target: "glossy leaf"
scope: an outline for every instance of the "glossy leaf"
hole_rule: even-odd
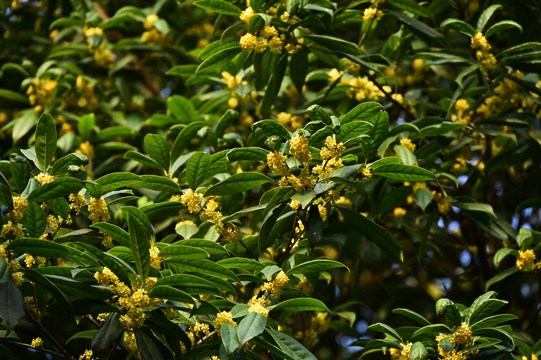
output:
[[[39,119],[36,131],[35,150],[36,155],[40,169],[44,173],[50,164],[55,154],[57,145],[57,132],[54,120],[50,114],[44,113]]]

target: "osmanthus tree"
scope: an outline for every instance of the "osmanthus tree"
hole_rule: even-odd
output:
[[[539,272],[541,268],[540,204],[541,22],[539,3],[527,2],[461,0],[283,1],[94,1],[15,1],[1,4],[0,167],[0,357],[8,359],[350,359],[536,359],[541,353]]]

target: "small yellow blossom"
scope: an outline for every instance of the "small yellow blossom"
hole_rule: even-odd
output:
[[[474,49],[479,49],[483,51],[484,52],[486,52],[491,49],[491,47],[484,35],[482,33],[478,32],[471,39],[471,48]]]
[[[413,143],[412,143],[411,139],[407,138],[405,138],[400,140],[400,145],[405,147],[409,149],[410,151],[414,152],[416,148],[416,145]]]
[[[32,339],[31,346],[33,348],[37,348],[42,346],[44,342],[43,341],[41,337],[36,337],[38,338]]]
[[[536,257],[534,251],[531,249],[529,249],[524,251],[518,250],[519,255],[516,261],[516,267],[521,270],[529,272],[541,269],[541,262],[535,263]]]
[[[159,256],[160,250],[158,247],[153,247],[149,250],[150,252],[150,265],[158,269],[160,269],[161,265],[161,261],[163,259]]]
[[[250,19],[255,13],[251,7],[247,7],[246,9],[242,11],[239,17],[242,22],[248,23]]]
[[[47,173],[42,173],[44,172],[40,173],[34,177],[36,179],[43,185],[50,182],[54,181],[55,177],[54,176]]]
[[[2,226],[2,228],[0,232],[0,238],[4,237],[6,238],[13,239],[11,240],[20,238],[24,236],[24,232],[22,224],[15,224],[10,220],[8,220],[8,222]]]
[[[187,210],[191,213],[198,213],[202,210],[201,204],[203,200],[203,195],[196,193],[191,189],[188,189],[186,193],[184,193],[181,197],[181,203],[189,209]]]
[[[154,27],[153,23],[159,19],[158,15],[154,14],[151,14],[146,17],[143,26],[144,24],[144,28],[148,30],[152,29]]]
[[[234,326],[238,326],[236,322],[233,320],[231,312],[222,311],[216,315],[216,318],[214,322],[214,326],[216,330],[217,333],[220,334],[220,330],[221,326],[225,323],[227,323]]]
[[[24,282],[24,277],[22,272],[19,271],[17,272],[12,273],[12,279],[17,286],[20,287]]]
[[[265,282],[261,288],[262,291],[266,291],[272,295],[276,298],[280,296],[283,289],[287,284],[289,280],[288,276],[282,271],[281,271],[275,276],[274,280]]]
[[[16,197],[12,197],[13,203],[13,208],[14,209],[9,212],[9,217],[12,222],[16,222],[22,219],[23,216],[25,211],[27,210],[29,205],[27,200],[24,197],[20,196],[14,196]]]
[[[300,202],[296,200],[292,200],[289,205],[290,205],[291,209],[296,211],[301,207],[301,203]]]
[[[247,33],[240,38],[240,44],[243,51],[248,51],[255,50],[257,45],[257,40],[256,36],[250,33]]]
[[[86,200],[83,194],[79,193],[75,194],[70,194],[69,197],[70,206],[69,204],[70,210],[75,211],[75,214],[78,215],[80,214],[80,211],[82,207],[86,206]]]
[[[90,213],[88,218],[94,224],[98,222],[107,222],[110,218],[110,213],[104,198],[102,197],[98,198],[91,197],[89,202],[88,209]]]
[[[86,350],[85,350],[83,354],[79,356],[79,360],[93,360],[93,351],[88,349]]]
[[[393,210],[393,215],[396,217],[403,216],[407,214],[406,209],[399,207],[398,207]]]

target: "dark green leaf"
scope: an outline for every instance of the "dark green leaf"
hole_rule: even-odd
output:
[[[243,148],[235,148],[229,151],[226,156],[228,161],[231,162],[242,160],[266,162],[269,151],[262,148],[256,147],[245,147]]]
[[[451,19],[447,19],[440,24],[440,27],[445,30],[454,30],[459,31],[465,34],[470,36],[474,36],[476,32],[474,28],[469,24],[463,21],[458,19],[450,18]]]
[[[414,32],[425,39],[433,41],[439,44],[443,43],[443,34],[437,31],[431,27],[413,18],[403,14],[393,11],[388,12],[398,18],[402,23],[408,27]]]
[[[204,152],[197,152],[188,160],[186,168],[186,175],[190,188],[195,190],[199,184],[205,180],[208,172],[211,161],[211,154]]]
[[[485,8],[478,19],[476,31],[482,33],[488,22],[493,15],[495,11],[503,9],[503,6],[499,4],[495,4]]]
[[[425,181],[432,180],[437,181],[437,179],[433,173],[426,169],[415,166],[406,165],[400,164],[389,164],[380,166],[372,170],[372,174],[390,178],[388,179],[403,181]]]
[[[196,134],[206,123],[199,121],[197,122],[193,122],[184,127],[178,135],[173,144],[171,151],[171,162],[176,161],[180,156],[189,143],[189,142]]]
[[[331,50],[341,53],[355,55],[361,55],[358,45],[340,38],[324,35],[309,35],[305,37]]]
[[[425,346],[420,342],[416,342],[411,346],[410,351],[410,355],[409,359],[414,360],[423,360],[427,359],[428,355],[428,352]]]
[[[295,339],[283,332],[281,332],[271,329],[267,329],[267,331],[278,345],[286,354],[290,356],[296,360],[318,360],[314,355]]]
[[[307,261],[293,267],[287,271],[287,275],[299,273],[303,274],[316,272],[317,273],[335,268],[339,268],[341,267],[345,268],[349,270],[345,265],[340,262],[332,260],[322,259],[317,259],[313,260]]]
[[[93,113],[89,113],[91,114],[86,114],[80,117],[77,126],[78,132],[81,136],[84,139],[88,139],[90,136],[95,124],[95,117]]]
[[[291,133],[281,124],[274,120],[262,120],[257,122],[253,125],[254,131],[256,128],[260,128],[268,135],[277,135],[286,140],[289,140],[291,137]]]
[[[278,63],[275,68],[269,79],[265,93],[263,98],[261,102],[260,111],[262,117],[267,117],[272,105],[274,105],[275,101],[280,89],[287,65],[287,56],[283,56]]]
[[[240,341],[240,345],[244,345],[246,343],[250,340],[259,335],[265,330],[267,320],[263,315],[256,312],[249,312],[240,322],[238,326],[238,338]]]
[[[44,173],[47,169],[55,154],[57,143],[57,134],[54,120],[50,114],[44,113],[39,119],[36,131],[35,150],[36,156],[41,169]]]
[[[11,275],[8,266],[3,258],[0,258],[0,316],[5,322],[7,330],[9,331],[13,330],[25,314],[23,297],[20,289],[16,285],[11,278]]]
[[[37,204],[33,201],[29,201],[29,207],[25,212],[21,222],[25,227],[30,237],[34,237],[39,238],[44,232],[46,228],[47,224],[47,217],[44,210]]]
[[[302,311],[321,311],[330,312],[326,305],[321,301],[317,299],[309,298],[296,298],[282,301],[278,304],[274,306],[272,310],[278,310],[295,312]]]
[[[166,140],[162,136],[155,134],[147,134],[144,139],[145,147],[151,158],[157,162],[165,171],[168,171],[170,163],[169,147]]]
[[[509,29],[514,28],[518,29],[521,33],[523,29],[521,25],[514,21],[510,20],[505,20],[497,22],[493,25],[486,31],[485,36],[488,37],[499,32]]]
[[[430,322],[423,316],[409,309],[403,308],[396,308],[398,309],[393,309],[392,312],[394,314],[398,314],[409,318],[424,326],[426,325],[430,325]]]
[[[97,183],[102,187],[102,191],[105,193],[122,187],[133,186],[141,181],[141,178],[137,175],[127,172],[113,172],[96,179],[96,183]]]
[[[196,70],[196,74],[204,72],[209,72],[219,68],[225,64],[231,61],[232,57],[233,58],[243,50],[241,48],[238,44],[233,47],[227,48],[217,52],[211,55],[200,64]]]
[[[221,0],[199,0],[194,2],[194,6],[195,5],[206,10],[213,11],[220,14],[229,15],[239,16],[242,10],[230,2]]]
[[[240,345],[237,327],[227,323],[223,323],[220,328],[220,333],[222,340],[222,342],[228,355],[233,353],[236,349],[240,347]]]
[[[236,174],[212,186],[205,192],[205,196],[225,195],[229,195],[242,192],[247,191],[267,183],[273,182],[272,179],[260,173],[250,172],[245,172]]]
[[[355,211],[344,208],[340,208],[340,211],[350,226],[359,232],[382,249],[403,261],[403,255],[402,250],[399,244],[392,236],[389,231]]]
[[[146,222],[139,220],[146,217],[140,209],[132,208],[132,210],[127,217],[130,239],[130,246],[134,258],[137,271],[143,280],[148,276],[150,269],[150,234],[148,231]],[[140,213],[136,215],[132,215],[134,211]]]

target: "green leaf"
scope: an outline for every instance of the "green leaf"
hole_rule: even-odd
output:
[[[212,261],[204,259],[190,259],[180,258],[177,262],[180,266],[184,270],[196,273],[200,273],[212,275],[219,278],[226,278],[235,281],[239,281],[236,275],[230,270],[225,267],[218,264]]]
[[[244,345],[246,343],[250,340],[263,333],[266,327],[267,319],[263,315],[256,312],[249,312],[240,322],[238,326],[238,338],[240,341],[240,345]]]
[[[13,330],[25,314],[23,297],[20,289],[16,285],[11,278],[11,275],[8,266],[3,258],[0,258],[0,316],[5,322],[7,330],[9,331]]]
[[[166,260],[164,261],[169,261],[172,259],[199,259],[208,258],[209,254],[205,251],[196,247],[180,244],[175,245],[170,245],[164,248],[160,252],[160,256]]]
[[[318,360],[314,355],[295,339],[285,333],[281,332],[271,329],[267,329],[267,331],[272,337],[277,344],[285,353],[291,357],[296,360]]]
[[[269,79],[265,93],[261,102],[260,111],[262,117],[267,117],[272,105],[274,105],[275,101],[280,89],[287,65],[287,56],[283,56],[278,63],[274,69]]]
[[[99,330],[84,330],[86,331],[82,331],[78,332],[72,336],[67,340],[66,339],[66,344],[67,344],[73,340],[80,339],[85,339],[90,340],[94,338],[98,331]]]
[[[89,113],[91,114],[86,114],[80,117],[77,126],[78,132],[81,136],[84,139],[88,139],[90,136],[95,124],[95,117],[93,113]]]
[[[4,98],[10,100],[21,102],[27,104],[29,99],[25,96],[17,92],[11,91],[13,90],[4,89],[0,89],[0,98]]]
[[[495,4],[490,6],[483,11],[480,16],[477,23],[477,29],[476,27],[477,32],[481,32],[482,33],[486,25],[490,19],[493,15],[495,11],[503,9],[503,6],[499,4]]]
[[[130,247],[130,237],[128,233],[123,229],[116,225],[104,222],[99,222],[95,224],[89,226],[95,228],[105,233],[113,238],[113,240],[117,241],[121,246]]]
[[[47,216],[44,211],[39,205],[32,201],[29,201],[29,208],[25,211],[21,222],[25,227],[30,237],[34,237],[39,238],[44,232],[47,226]]]
[[[373,174],[385,177],[393,180],[406,181],[425,181],[432,180],[437,181],[436,176],[430,171],[420,167],[400,164],[389,164],[380,166],[372,170]]]
[[[216,283],[199,276],[188,274],[176,274],[163,277],[157,280],[155,287],[159,286],[163,286],[180,287],[182,291],[190,293],[194,295],[201,294],[210,294],[218,296],[222,296],[223,295],[220,289]],[[192,303],[194,301],[192,298]]]
[[[137,343],[137,348],[141,353],[141,357],[146,360],[166,360],[163,356],[159,348],[164,346],[159,340],[155,338],[151,331],[146,332],[144,327],[135,331],[135,335]]]
[[[140,177],[142,181],[134,185],[143,187],[144,188],[150,189],[158,191],[164,191],[174,193],[178,193],[181,191],[177,183],[176,183],[170,179],[163,176],[153,175],[141,175]]]
[[[255,260],[247,258],[239,257],[231,257],[233,258],[222,259],[216,263],[229,269],[236,269],[245,270],[253,272],[258,272],[265,268],[265,265]]]
[[[501,266],[500,265],[504,258],[510,255],[518,256],[518,251],[514,249],[510,248],[502,248],[498,250],[494,256],[493,261],[494,265],[497,269]]]
[[[185,65],[179,65],[175,66],[167,71],[165,75],[183,76],[187,76],[194,75],[197,68],[197,65],[187,64]]]
[[[322,259],[313,260],[307,261],[293,267],[287,271],[287,275],[299,273],[305,274],[308,273],[319,272],[341,267],[345,268],[349,270],[347,266],[346,266],[340,262],[332,260]]]
[[[22,253],[27,253],[33,256],[53,257],[66,257],[70,255],[70,251],[66,246],[53,242],[49,240],[44,240],[36,238],[19,238],[21,239],[16,239],[11,242],[7,248],[18,251]]]
[[[30,165],[28,160],[23,156],[14,153],[10,155],[10,168],[12,176],[18,189],[20,194],[26,187],[30,176]]]
[[[503,323],[506,322],[518,319],[518,317],[514,315],[510,314],[498,314],[496,315],[488,316],[472,324],[471,325],[473,333],[478,329],[491,327],[498,326]]]
[[[427,359],[428,355],[428,352],[425,346],[420,342],[414,342],[410,349],[410,355],[409,359],[414,360],[423,360]]]
[[[433,195],[429,188],[422,188],[417,190],[414,196],[414,199],[417,205],[424,211],[425,211],[426,207],[429,205],[433,198]]]
[[[437,31],[431,27],[413,18],[403,14],[393,11],[388,12],[393,15],[405,25],[411,29],[415,33],[420,36],[437,43],[440,44],[443,42],[444,38],[443,34]]]
[[[235,45],[234,47],[227,48],[217,52],[213,54],[203,61],[198,67],[196,71],[196,75],[205,72],[210,72],[220,68],[225,64],[229,62],[237,55],[243,51],[239,45]]]
[[[500,272],[488,280],[487,281],[485,285],[485,290],[487,290],[493,285],[498,282],[503,280],[508,277],[520,271],[518,268],[514,267],[510,267],[510,268],[504,270]]]
[[[402,338],[399,334],[398,332],[388,325],[383,323],[376,323],[367,327],[366,331],[376,331],[390,336],[395,340],[399,342],[403,342]]]
[[[229,195],[250,190],[267,183],[273,182],[273,180],[265,175],[253,172],[244,172],[242,173],[236,174],[212,186],[205,192],[205,196],[225,195]]]
[[[312,105],[307,109],[307,113],[309,114],[311,120],[314,121],[320,121],[327,125],[332,125],[332,120],[328,113],[320,106],[318,105]]]
[[[13,202],[11,190],[9,183],[2,172],[0,170],[0,206],[3,205],[7,206],[9,209],[13,209]]]
[[[198,122],[193,122],[184,127],[178,135],[173,144],[171,151],[171,163],[177,160],[185,149],[189,143],[189,142],[196,134],[202,127],[206,125],[203,121],[196,121]]]
[[[148,227],[149,222],[142,210],[131,206],[127,216],[127,220],[130,238],[130,246],[134,258],[137,271],[143,280],[148,276],[150,269],[150,254],[149,252],[150,248],[151,232],[149,232]]]
[[[403,261],[403,255],[402,250],[399,244],[392,236],[389,231],[355,211],[341,207],[340,210],[349,225],[375,244],[382,249]]]
[[[50,114],[44,113],[39,119],[36,130],[35,151],[40,168],[42,172],[46,171],[55,154],[57,142],[57,132],[54,120]]]
[[[387,2],[393,6],[411,13],[418,16],[424,17],[428,17],[434,21],[434,15],[427,9],[419,5],[415,2],[411,0],[390,0]]]
[[[445,30],[454,30],[459,31],[465,34],[470,36],[474,36],[476,32],[474,28],[469,24],[461,20],[453,18],[449,18],[444,21],[440,24],[440,27]]]
[[[469,318],[469,324],[475,323],[491,315],[496,311],[508,303],[507,301],[496,299],[488,299],[475,308],[471,314]]]
[[[154,134],[147,134],[144,138],[144,142],[146,150],[152,159],[156,161],[165,171],[169,171],[170,162],[169,147],[166,140],[160,135]]]
[[[78,153],[71,153],[55,161],[55,163],[51,171],[52,175],[62,174],[66,173],[69,166],[72,165],[80,166],[87,165],[89,160],[85,155]]]
[[[304,48],[293,54],[289,63],[290,71],[290,77],[298,92],[301,93],[304,85],[308,69],[308,51]]]
[[[232,149],[228,152],[226,156],[228,161],[231,162],[242,160],[266,162],[269,151],[259,147],[244,147],[242,148],[236,148]]]
[[[204,152],[195,152],[190,158],[187,163],[186,168],[186,175],[190,188],[195,190],[206,178],[209,168],[211,161],[211,154]]]
[[[364,102],[358,105],[342,117],[340,119],[341,126],[350,122],[355,121],[367,121],[371,123],[373,122],[369,120],[374,118],[380,113],[384,110],[381,104],[376,102],[371,101],[367,102]]]
[[[175,288],[171,286],[159,285],[161,286],[155,285],[152,289],[149,294],[149,296],[159,298],[186,303],[195,304],[195,301],[192,295],[182,290]]]
[[[195,110],[194,106],[191,101],[187,98],[183,96],[179,95],[173,95],[167,99],[167,107],[176,118],[180,120],[185,122],[189,122],[193,118],[195,114]],[[169,152],[169,148],[167,146],[167,152]]]
[[[461,209],[469,211],[481,212],[485,213],[489,215],[493,218],[497,218],[491,205],[490,204],[471,202],[453,202],[452,205]]]
[[[121,188],[122,187],[132,186],[140,182],[141,178],[137,175],[127,172],[113,172],[96,179],[96,183],[97,183],[101,186],[104,193]]]
[[[504,20],[498,22],[493,25],[486,31],[485,35],[486,37],[490,37],[492,35],[505,30],[513,28],[517,28],[522,34],[523,29],[521,25],[514,21],[510,20]]]
[[[309,298],[296,298],[282,301],[278,304],[273,307],[272,310],[278,310],[294,312],[303,311],[321,311],[330,312],[327,306],[321,301],[317,299]]]
[[[267,135],[277,135],[286,140],[289,140],[291,137],[291,133],[281,124],[274,120],[262,120],[257,122],[253,124],[253,129],[261,128]]]
[[[240,347],[240,345],[237,327],[234,326],[228,323],[223,323],[220,328],[220,333],[224,347],[228,355],[233,353],[236,349]]]
[[[36,202],[40,202],[49,200],[60,197],[66,197],[73,193],[77,193],[83,186],[83,184],[80,180],[70,177],[59,177],[53,181],[45,184],[37,188],[30,193],[27,200],[32,200]]]
[[[430,321],[429,321],[423,316],[412,310],[404,308],[397,308],[392,310],[392,313],[404,316],[410,319],[415,321],[421,325],[425,326],[426,325],[430,325]]]
[[[227,1],[219,0],[199,0],[194,2],[194,6],[195,5],[203,9],[213,11],[220,14],[238,16],[242,13],[241,9],[231,3]]]
[[[361,55],[359,48],[355,43],[350,42],[343,39],[331,36],[323,35],[308,35],[304,37],[311,40],[316,43],[336,52],[346,54],[357,55]]]
[[[184,239],[188,239],[195,235],[199,230],[198,226],[192,225],[181,225],[179,226],[175,226],[175,232],[179,235],[183,237]]]
[[[136,151],[130,150],[124,154],[124,159],[133,160],[138,162],[143,165],[150,167],[157,170],[163,170],[162,166],[149,156],[140,153]]]

